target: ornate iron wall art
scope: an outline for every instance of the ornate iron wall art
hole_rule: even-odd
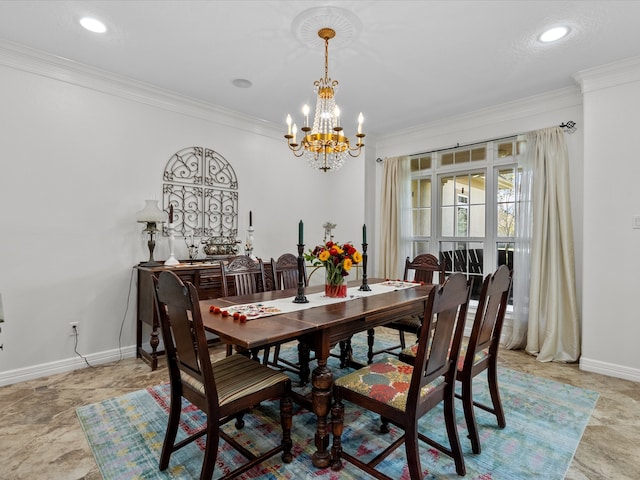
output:
[[[168,211],[170,205],[174,206],[174,227],[176,236],[219,237],[232,238],[234,245],[238,227],[238,184],[235,172],[226,159],[218,153],[210,149],[202,147],[188,147],[177,152],[168,160],[163,177],[163,209]]]
[[[237,211],[238,199],[238,193],[234,191],[229,191],[209,189],[204,191],[204,211],[203,216],[204,236],[236,236],[237,232],[238,210]]]

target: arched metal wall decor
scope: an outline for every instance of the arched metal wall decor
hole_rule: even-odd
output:
[[[182,236],[208,237],[235,243],[238,230],[238,184],[235,171],[224,157],[213,150],[202,147],[189,147],[176,152],[168,161],[163,174],[163,209],[168,212],[173,205],[173,220],[175,235]]]

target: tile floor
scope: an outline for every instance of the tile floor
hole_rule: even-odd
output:
[[[125,359],[118,362],[28,381],[0,388],[0,480],[79,480],[99,480],[101,477],[75,413],[76,406],[92,403],[166,381],[168,377],[164,363],[154,372],[140,359]],[[532,357],[520,351],[500,351],[500,365],[517,370],[600,392],[595,410],[565,478],[569,480],[637,480],[640,476],[640,384],[601,375],[580,371],[576,365],[539,363]],[[220,355],[224,355],[222,347],[215,347]]]

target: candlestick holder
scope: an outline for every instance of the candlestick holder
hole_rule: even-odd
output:
[[[199,254],[200,242],[195,242],[193,235],[189,239],[185,236],[185,243],[187,247],[188,255],[191,264],[194,264],[194,262],[197,258],[198,254]]]
[[[253,251],[254,250],[253,246],[254,238],[253,234],[255,230],[253,226],[249,226],[247,230],[247,236],[245,246],[245,255],[246,255],[252,259],[252,260],[257,261],[257,259],[254,254]]]
[[[304,244],[298,244],[298,256],[297,260],[298,272],[298,287],[297,294],[292,303],[309,303],[309,302],[305,295],[304,278],[304,258],[303,256]]]
[[[170,222],[167,227],[168,232],[169,236],[169,243],[170,255],[168,259],[164,263],[164,265],[169,266],[174,266],[180,263],[175,257],[174,250],[175,243],[174,224]]]
[[[361,291],[371,291],[371,289],[368,285],[367,280],[367,257],[368,259],[367,252],[367,248],[368,244],[363,242],[362,247],[362,283],[358,290]]]

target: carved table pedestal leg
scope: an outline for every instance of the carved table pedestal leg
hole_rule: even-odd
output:
[[[313,410],[317,418],[317,430],[315,436],[316,451],[313,455],[312,460],[313,466],[320,468],[327,468],[330,464],[330,453],[328,449],[329,443],[329,432],[327,426],[327,418],[329,411],[331,400],[331,390],[333,382],[333,375],[330,369],[327,368],[327,357],[318,359],[318,367],[312,372],[312,402]]]

